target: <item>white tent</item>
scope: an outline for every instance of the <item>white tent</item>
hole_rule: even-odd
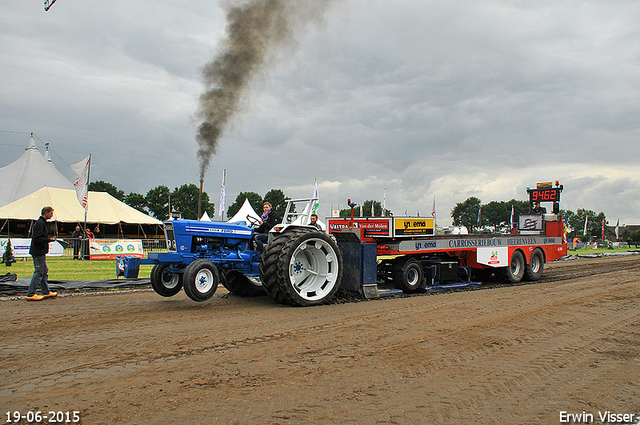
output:
[[[212,221],[207,212],[206,213],[206,210],[202,216],[199,221]]]
[[[28,195],[44,187],[68,189],[74,189],[73,183],[71,182],[58,171],[51,161],[47,149],[45,157],[40,153],[36,145],[32,134],[29,140],[24,153],[14,162],[4,167],[0,168],[0,207],[3,207]]]
[[[247,215],[248,215],[256,219],[260,219],[260,217],[255,211],[250,204],[246,197],[245,201],[240,209],[232,218],[227,221],[231,223],[243,221],[248,225],[251,223],[246,219]]]
[[[84,210],[78,201],[75,190],[45,187],[18,200],[0,208],[0,219],[23,220],[36,220],[40,216],[41,210],[44,206],[52,206],[54,210],[53,220],[58,222],[77,223],[84,223]],[[87,222],[91,223],[112,224],[122,223],[133,224],[163,224],[160,220],[155,219],[127,205],[105,192],[88,192],[88,205]]]

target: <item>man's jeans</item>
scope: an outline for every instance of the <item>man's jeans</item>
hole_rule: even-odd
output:
[[[38,285],[42,286],[41,287],[42,295],[48,295],[50,291],[48,285],[48,269],[46,263],[46,256],[45,255],[41,256],[33,256],[34,268],[34,273],[31,281],[29,287],[28,291],[27,296],[33,296],[36,292]]]

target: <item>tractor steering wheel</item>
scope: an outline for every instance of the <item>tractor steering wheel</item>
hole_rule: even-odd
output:
[[[249,215],[246,216],[246,220],[250,223],[249,227],[253,228],[258,226],[260,225],[260,221],[254,217]]]

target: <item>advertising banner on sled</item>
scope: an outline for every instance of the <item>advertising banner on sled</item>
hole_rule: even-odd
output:
[[[127,255],[143,258],[143,251],[142,240],[137,239],[125,240],[104,240],[94,239],[90,241],[89,252],[91,260],[104,259],[114,259],[118,256]]]
[[[10,238],[14,257],[19,258],[32,257],[29,253],[31,241],[31,238]],[[49,252],[46,256],[62,256],[64,252],[63,246],[59,242],[55,241],[49,244]],[[3,237],[0,241],[0,257],[3,257],[9,239]]]

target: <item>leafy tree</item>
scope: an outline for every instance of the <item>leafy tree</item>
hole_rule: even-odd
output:
[[[453,225],[458,226],[464,226],[470,230],[478,227],[477,217],[478,219],[478,213],[481,203],[480,199],[476,197],[469,197],[464,202],[458,203],[456,205],[451,212],[451,216],[453,220]]]
[[[260,215],[262,214],[262,210],[263,200],[261,196],[254,192],[240,192],[237,196],[233,204],[228,208],[227,213],[227,217],[233,217],[240,209],[244,203],[245,199],[248,199],[253,209]]]
[[[183,219],[199,220],[198,214],[199,188],[194,184],[185,184],[177,188],[175,188],[171,195],[172,197],[172,208],[180,212]],[[215,209],[213,204],[209,202],[209,196],[204,190],[202,194],[201,215],[206,211],[210,217],[215,215]]]
[[[283,191],[279,189],[273,189],[265,194],[263,202],[269,202],[272,206],[275,211],[282,217],[285,212],[287,203],[286,201],[291,198],[286,197]],[[262,206],[260,206],[260,210],[256,210],[256,212],[262,211]],[[244,199],[241,201],[244,202]]]
[[[170,191],[168,187],[163,185],[160,185],[148,191],[145,198],[147,207],[154,217],[160,220],[166,220],[169,216],[169,201]]]
[[[511,220],[511,211],[513,206],[514,214],[514,224],[517,224],[517,218],[519,214],[528,212],[529,208],[529,203],[526,201],[519,201],[512,199],[509,201],[493,201],[486,204],[482,205],[481,220],[481,225],[486,226],[491,226],[497,228],[510,228]],[[477,222],[477,209],[476,211],[476,224]]]
[[[588,241],[590,237],[600,237],[602,233],[602,222],[604,218],[606,226],[606,218],[603,212],[596,214],[593,210],[578,209],[576,213],[568,217],[570,227],[573,229],[572,236],[584,236]],[[585,233],[585,221],[587,221],[586,235]]]
[[[132,192],[125,196],[124,202],[128,205],[137,210],[146,214],[147,212],[146,210],[147,202],[144,195]]]
[[[124,191],[120,190],[112,184],[104,181],[98,181],[94,182],[90,182],[88,186],[88,191],[101,192],[106,192],[115,198],[121,201],[124,201],[125,197]]]

